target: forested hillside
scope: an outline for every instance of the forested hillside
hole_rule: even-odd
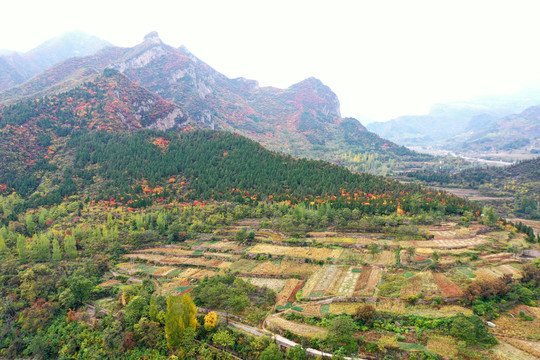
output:
[[[38,179],[31,175],[60,168],[61,170],[69,164],[70,149],[66,148],[66,142],[73,131],[90,130],[100,130],[112,132],[124,132],[146,127],[163,129],[189,126],[189,119],[181,108],[166,101],[129,81],[125,76],[113,70],[108,70],[102,75],[66,93],[22,102],[8,106],[0,106],[0,143],[2,155],[0,159],[0,176],[4,183],[14,187],[18,192],[25,194],[34,191],[38,183]]]
[[[255,81],[242,78],[230,79],[203,62],[183,47],[175,48],[163,43],[156,33],[149,33],[143,42],[131,48],[108,47],[90,56],[69,59],[49,69],[21,85],[0,93],[0,103],[9,104],[24,100],[61,93],[71,89],[86,81],[91,81],[104,69],[114,69],[122,73],[134,82],[165,99],[183,108],[188,116],[201,127],[220,129],[235,132],[259,142],[268,148],[295,156],[319,159],[353,165],[343,154],[351,152],[363,156],[373,155],[389,165],[391,157],[401,160],[385,168],[381,166],[373,166],[368,170],[373,173],[384,174],[390,170],[416,166],[417,161],[433,160],[431,156],[416,153],[404,147],[397,145],[370,132],[358,121],[352,118],[342,118],[338,96],[318,79],[308,78],[285,89],[262,87]]]
[[[449,213],[461,213],[466,209],[476,208],[460,198],[439,192],[433,193],[421,188],[366,174],[354,174],[344,168],[319,161],[298,159],[268,151],[258,144],[237,135],[214,131],[188,131],[180,134],[173,132],[144,131],[112,134],[104,131],[81,130],[72,134],[58,157],[73,153],[71,164],[63,168],[62,163],[43,161],[27,167],[25,181],[6,173],[0,180],[7,192],[12,188],[39,204],[53,204],[68,196],[78,194],[92,200],[108,200],[112,197],[117,202],[129,203],[133,207],[149,205],[153,200],[168,201],[172,199],[188,201],[197,200],[233,200],[243,203],[265,200],[280,201],[295,204],[302,202],[313,205],[328,203],[334,206],[357,209],[366,214],[391,214],[400,207],[406,211],[424,211],[437,210]]]
[[[425,184],[460,187],[474,189],[479,189],[482,194],[487,196],[502,197],[506,202],[505,208],[516,215],[528,217],[536,219],[540,216],[538,209],[538,205],[540,201],[540,158],[528,159],[506,167],[496,167],[474,168],[455,173],[448,171],[423,171],[411,172],[407,174],[408,177],[420,180]]]
[[[165,100],[132,82],[125,75],[108,68],[104,73],[65,93],[0,107],[1,156],[0,181],[6,193],[13,190],[24,197],[30,197],[35,204],[54,204],[71,195],[79,194],[95,200],[115,198],[133,202],[133,206],[147,206],[149,195],[144,186],[154,189],[153,195],[164,193],[158,197],[190,200],[197,199],[234,199],[242,201],[256,201],[270,198],[274,201],[307,202],[315,205],[328,202],[361,209],[363,213],[380,214],[395,212],[399,205],[406,209],[410,206],[425,209],[444,209],[451,213],[462,212],[463,200],[443,194],[429,195],[424,190],[367,174],[354,174],[344,168],[319,161],[297,160],[287,155],[270,152],[257,143],[233,134],[221,132],[159,132],[168,129],[191,130],[201,125],[189,117],[186,110]],[[348,124],[357,120],[345,119],[339,121],[350,144],[360,144],[366,139],[358,136]],[[310,86],[306,90],[301,86],[296,90],[305,95],[311,93]],[[144,128],[161,131],[137,132]]]

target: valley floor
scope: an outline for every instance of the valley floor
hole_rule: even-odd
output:
[[[475,282],[497,280],[506,277],[521,279],[523,265],[529,261],[505,249],[510,246],[523,247],[528,246],[522,235],[511,237],[507,231],[488,227],[475,223],[465,226],[449,222],[434,226],[420,226],[419,231],[428,237],[406,239],[389,234],[356,232],[322,231],[308,233],[308,237],[299,239],[290,237],[261,225],[260,220],[252,219],[215,231],[213,236],[204,235],[177,245],[150,247],[125,254],[114,270],[129,277],[129,282],[136,282],[148,276],[157,281],[161,295],[188,294],[202,279],[216,275],[230,273],[258,287],[271,289],[277,294],[274,312],[259,323],[261,330],[284,335],[298,342],[302,339],[325,338],[329,332],[322,319],[326,316],[344,314],[354,315],[361,306],[372,304],[377,312],[389,318],[419,317],[431,322],[454,317],[459,314],[472,315],[473,311],[462,300],[468,287]],[[540,314],[536,308],[523,305],[513,309],[492,321],[496,326],[490,329],[500,342],[495,349],[483,352],[499,359],[532,358],[537,355],[540,344]],[[382,344],[390,340],[390,346],[406,351],[430,351],[446,358],[457,354],[458,345],[452,338],[437,334],[436,330],[419,331],[418,326],[400,326],[388,326],[392,321],[360,332],[362,338]],[[240,231],[254,231],[256,237],[251,241],[239,242],[235,236]],[[113,277],[104,282],[101,286],[123,286]],[[521,311],[533,317],[531,321],[517,320]],[[359,356],[371,356],[367,352]]]

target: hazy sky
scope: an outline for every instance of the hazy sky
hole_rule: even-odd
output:
[[[270,1],[200,0],[145,0],[95,0],[89,1],[67,0],[8,0],[0,2],[0,49],[25,51],[56,35],[73,30],[82,30],[121,46],[132,46],[140,42],[146,33],[156,30],[164,42],[174,46],[185,45],[191,52],[228,77],[244,77],[257,80],[263,85],[286,87],[310,76],[318,77],[340,97],[343,115],[356,117],[367,116],[382,122],[400,115],[426,113],[431,103],[466,99],[473,96],[514,92],[540,78],[540,20],[540,1],[452,0],[446,1],[382,0],[360,1],[274,0]]]

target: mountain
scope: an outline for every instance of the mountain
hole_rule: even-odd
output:
[[[89,35],[80,31],[75,31],[58,36],[43,43],[37,47],[25,53],[6,53],[0,54],[0,91],[8,89],[25,81],[49,68],[54,65],[68,58],[90,55],[103,48],[111,45],[111,44],[97,37]]]
[[[83,129],[116,132],[128,132],[143,128],[165,130],[175,127],[180,128],[197,126],[189,118],[185,110],[178,106],[165,100],[132,82],[125,76],[110,68],[90,82],[85,83],[65,93],[0,107],[0,146],[1,150],[0,165],[0,177],[23,194],[33,190],[37,185],[37,179],[26,175],[42,169],[50,169],[49,159],[61,162],[70,161],[69,151],[61,157],[54,157],[58,151],[65,148],[67,140],[73,132]]]
[[[440,143],[457,136],[461,136],[471,131],[484,131],[495,121],[511,114],[518,113],[531,106],[540,104],[540,87],[532,86],[510,95],[504,95],[479,97],[466,101],[438,104],[434,104],[427,115],[409,116],[404,116],[385,122],[368,123],[367,128],[381,136],[401,144],[415,146]]]
[[[454,138],[449,142],[448,147],[464,151],[492,152],[501,151],[515,151],[536,152],[540,151],[540,106],[532,106],[518,114],[514,114],[499,118],[488,117],[479,119],[477,124],[470,124],[465,132]]]
[[[108,47],[90,56],[68,59],[21,85],[0,94],[0,102],[9,103],[65,91],[85,81],[93,79],[99,72],[109,68],[121,72],[133,81],[165,99],[183,107],[192,119],[205,128],[220,129],[237,132],[261,143],[268,148],[301,157],[319,158],[334,161],[342,160],[342,154],[349,152],[373,152],[401,158],[414,157],[419,155],[371,133],[355,119],[341,117],[339,101],[336,95],[318,79],[310,78],[284,89],[269,87],[260,87],[256,81],[241,78],[231,79],[213,69],[188,51],[185,47],[175,48],[163,43],[156,32],[145,35],[143,42],[132,48]]]
[[[400,203],[406,210],[421,197],[425,199],[422,206],[426,211],[437,209],[441,205],[431,199],[441,200],[449,213],[461,213],[466,201],[443,193],[433,194],[418,186],[405,184],[368,174],[355,174],[342,167],[322,161],[299,159],[265,149],[259,144],[240,135],[222,131],[195,129],[199,125],[188,117],[186,110],[133,83],[127,76],[113,69],[106,69],[103,73],[68,92],[0,107],[0,194],[8,195],[14,191],[28,201],[28,206],[56,204],[71,196],[97,200],[117,199],[135,207],[148,205],[156,201],[191,200],[234,200],[240,202],[266,200],[316,204],[327,203],[342,207],[355,208],[366,214],[395,214]]]
[[[6,89],[11,88],[23,82],[24,78],[10,63],[7,59],[0,55],[0,91]]]

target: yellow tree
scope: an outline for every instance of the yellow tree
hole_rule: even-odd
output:
[[[217,323],[217,315],[215,312],[211,311],[204,317],[204,328],[208,331],[210,331],[215,328],[215,327]]]
[[[196,317],[197,311],[196,306],[191,299],[189,295],[185,294],[181,297],[176,296],[172,296],[167,299],[167,312],[165,318],[165,329],[167,344],[170,349],[177,349],[181,343],[184,331],[189,327],[196,331],[197,323]]]
[[[165,331],[167,342],[169,349],[177,349],[181,341],[181,336],[184,329],[180,321],[181,313],[181,298],[174,296],[172,296],[167,299],[167,311],[165,319]]]

